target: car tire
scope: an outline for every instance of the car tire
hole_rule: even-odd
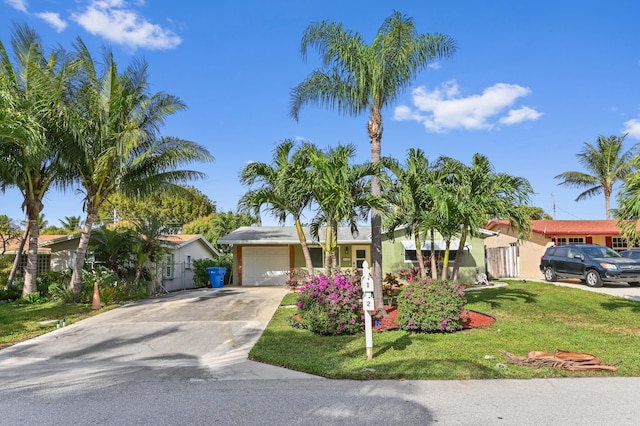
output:
[[[544,271],[544,274],[546,281],[553,282],[557,281],[557,275],[554,270],[550,267],[546,267]]]
[[[628,282],[628,285],[633,287],[637,287],[640,286],[640,282]]]
[[[597,271],[592,269],[587,271],[585,277],[585,284],[590,287],[602,287],[603,283],[602,279]]]

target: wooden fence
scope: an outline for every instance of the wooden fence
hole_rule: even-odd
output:
[[[519,277],[520,273],[519,260],[519,251],[517,246],[503,246],[505,247],[486,248],[486,266],[489,279],[510,278],[514,278]]]

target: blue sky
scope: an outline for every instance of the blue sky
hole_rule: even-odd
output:
[[[370,146],[366,131],[367,116],[350,117],[311,106],[302,109],[298,123],[289,117],[290,91],[318,66],[317,53],[311,50],[306,61],[300,56],[300,38],[309,23],[325,20],[341,22],[370,42],[385,18],[395,9],[413,18],[419,33],[443,33],[455,39],[459,48],[453,59],[437,62],[416,77],[412,85],[391,108],[383,111],[384,127],[382,154],[403,160],[409,147],[422,148],[432,160],[444,154],[469,164],[474,153],[486,154],[496,171],[527,178],[536,192],[530,202],[558,219],[605,219],[603,196],[575,203],[579,190],[559,186],[554,176],[568,170],[583,170],[575,157],[585,142],[595,143],[599,135],[627,135],[625,149],[640,141],[640,33],[637,29],[640,3],[630,0],[565,2],[551,1],[393,1],[369,0],[308,2],[290,1],[223,1],[190,3],[161,0],[108,0],[44,1],[0,0],[0,39],[8,45],[12,23],[26,23],[37,30],[47,45],[60,44],[68,49],[78,36],[98,55],[104,46],[111,46],[122,69],[135,58],[144,58],[149,63],[152,89],[176,95],[186,103],[189,109],[170,118],[162,134],[192,140],[206,146],[217,160],[213,164],[193,166],[209,176],[193,184],[216,203],[220,211],[235,210],[238,199],[247,190],[238,181],[239,171],[250,161],[270,162],[274,145],[286,138],[309,140],[321,147],[352,143],[358,148],[357,163],[370,159]],[[83,216],[81,197],[72,189],[64,193],[50,192],[45,198],[44,215],[52,226],[66,216]],[[18,191],[12,190],[0,195],[0,212],[18,220],[23,219]],[[274,224],[272,219],[263,215],[263,224]]]

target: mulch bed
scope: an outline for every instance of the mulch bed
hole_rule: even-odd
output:
[[[496,322],[496,319],[488,315],[473,311],[464,311],[463,330],[466,330],[490,325]],[[399,324],[397,323],[398,311],[396,306],[385,306],[385,310],[387,311],[388,315],[384,318],[380,320],[374,320],[373,329],[376,331],[385,331],[399,329]]]

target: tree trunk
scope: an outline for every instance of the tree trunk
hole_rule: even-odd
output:
[[[314,270],[313,265],[310,254],[303,228],[299,218],[295,218],[295,225],[305,261],[307,271],[307,275],[312,276],[314,275]]]
[[[431,267],[431,275],[432,279],[436,280],[438,276],[437,265],[437,260],[435,254],[435,237],[433,227],[430,231],[431,241],[430,261]]]
[[[331,226],[327,225],[325,232],[325,275],[331,275],[331,261],[332,245],[331,240],[333,237],[333,233],[331,230]]]
[[[375,318],[379,319],[388,316],[384,307],[383,290],[382,255],[382,222],[380,213],[375,209],[371,209],[371,242],[372,240],[371,254],[374,289]],[[378,106],[374,105],[371,109],[371,116],[368,125],[368,132],[370,137],[371,147],[371,162],[374,164],[379,164],[381,159],[381,141],[383,130],[382,119],[380,110]],[[381,186],[378,176],[372,176],[371,183],[371,193],[376,196],[381,195]]]
[[[422,279],[426,278],[426,273],[425,268],[424,261],[421,248],[421,243],[418,232],[414,232],[414,242],[416,249],[416,254],[420,276]]]
[[[442,280],[446,280],[447,278],[448,269],[450,252],[450,240],[446,240],[445,254],[444,255],[442,273]]]
[[[467,228],[465,224],[462,230],[458,249],[452,273],[452,279],[454,282],[458,280],[458,272],[461,265],[464,252],[464,248],[466,243],[467,233]]]
[[[88,202],[87,217],[80,238],[79,244],[76,255],[76,260],[73,271],[71,280],[71,284],[76,301],[78,301],[82,290],[82,275],[92,229],[93,223],[97,214],[98,208],[92,207],[90,202]]]
[[[39,230],[37,217],[40,212],[36,209],[27,209],[32,211],[29,214],[28,229],[29,227],[28,244],[28,249],[27,264],[25,270],[23,291],[22,292],[22,297],[24,297],[28,294],[37,292],[37,278],[38,256],[38,244]],[[33,218],[33,214],[35,214],[35,219]]]
[[[19,247],[16,252],[15,258],[4,290],[8,290],[13,284],[18,270],[21,263],[22,255],[27,239],[29,235],[29,226],[27,225],[22,239]]]

